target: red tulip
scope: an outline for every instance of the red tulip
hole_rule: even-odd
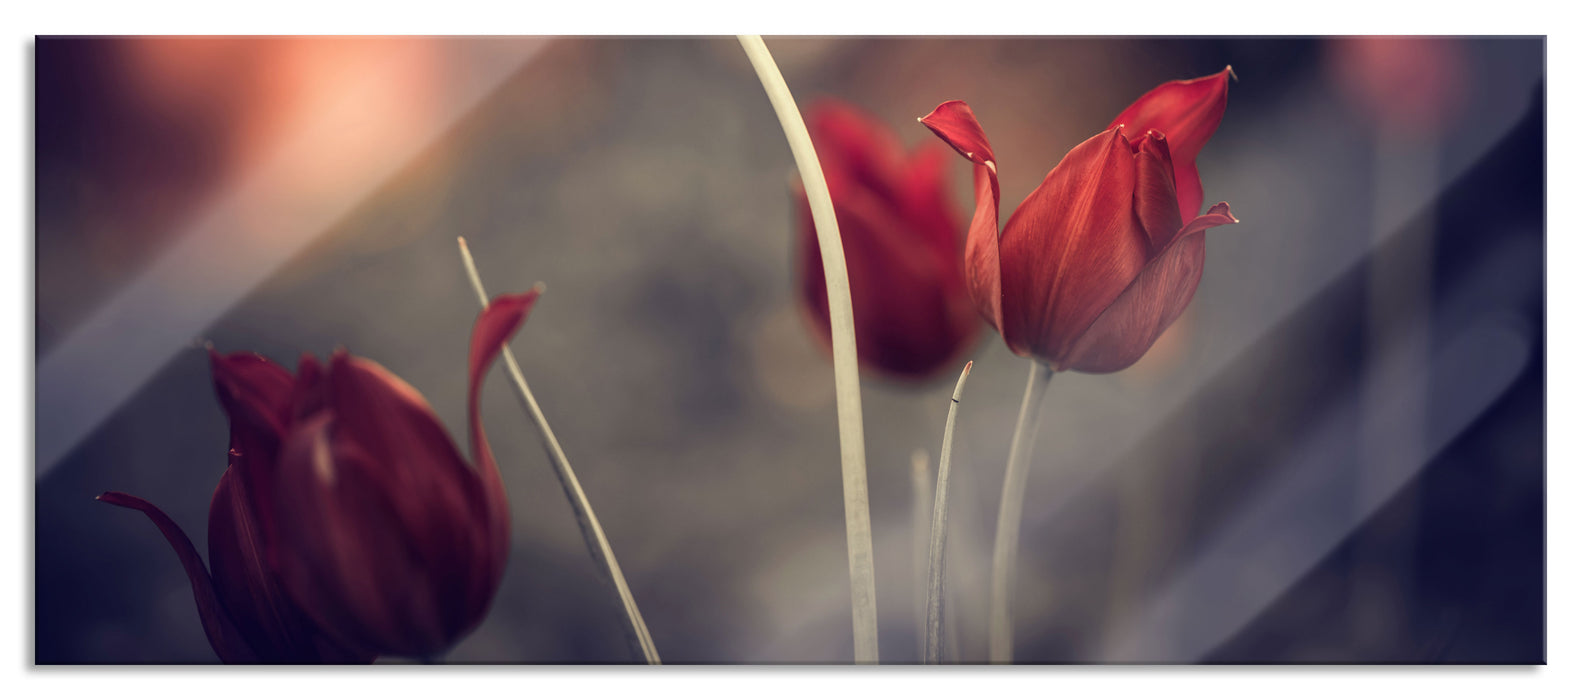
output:
[[[998,216],[1000,194],[995,157],[984,131],[964,101],[946,101],[920,121],[974,164],[977,208],[967,236],[966,265],[968,289],[980,313],[999,330],[1014,353],[1039,359],[1056,369],[1098,373],[1115,372],[1134,364],[1185,309],[1197,287],[1203,269],[1205,229],[1237,222],[1224,201],[1197,217],[1203,195],[1193,159],[1221,121],[1230,68],[1213,76],[1161,85],[1130,105],[1113,126],[1072,149],[1013,213],[1001,233]]]
[[[1411,36],[1398,37],[1348,37],[1326,40],[1324,61],[1330,82],[1352,105],[1392,139],[1409,139],[1437,135],[1453,125],[1467,106],[1468,88],[1472,80],[1466,46],[1460,39]]]
[[[337,351],[324,367],[310,354],[303,355],[295,377],[275,363],[253,353],[211,354],[215,388],[231,422],[231,459],[211,502],[209,540],[212,579],[185,534],[153,504],[125,494],[108,492],[99,499],[145,512],[164,533],[186,568],[207,636],[219,657],[226,662],[342,663],[367,662],[381,654],[431,658],[479,625],[501,580],[509,545],[509,514],[503,484],[482,430],[478,401],[482,380],[505,341],[519,328],[539,293],[535,290],[519,296],[500,296],[479,316],[473,330],[469,363],[469,419],[475,468],[465,460],[418,391],[372,361]]]
[[[969,348],[980,330],[967,290],[962,264],[961,218],[949,199],[944,149],[930,143],[907,154],[896,137],[879,122],[842,103],[826,100],[810,110],[810,132],[832,197],[850,281],[859,362],[865,367],[901,379],[925,379],[957,364],[956,359]],[[792,187],[799,215],[802,303],[820,340],[829,347],[830,327],[826,285],[809,203],[799,183]]]

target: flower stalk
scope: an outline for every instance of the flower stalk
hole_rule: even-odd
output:
[[[1049,365],[1033,359],[1013,438],[1005,475],[992,557],[990,603],[990,663],[1007,664],[1013,661],[1013,628],[1012,611],[1017,549],[1031,455],[1037,431],[1042,404],[1054,371]]]
[[[929,482],[928,456],[926,450],[920,448],[913,451],[911,458],[911,483],[913,496],[912,513],[913,556],[914,606],[914,615],[919,660],[926,659],[928,575],[930,536],[934,498],[932,486]]]
[[[929,554],[927,595],[925,604],[926,614],[925,647],[924,663],[941,664],[941,647],[945,577],[944,573],[948,507],[948,484],[957,412],[965,384],[973,363],[968,361],[961,374],[952,396],[947,415],[934,498]]]
[[[575,515],[579,529],[593,558],[603,563],[607,579],[613,586],[627,624],[627,638],[635,653],[651,666],[661,663],[651,637],[601,525],[567,458],[530,389],[508,344],[501,347],[501,355],[522,403],[540,434],[543,445]],[[481,305],[487,309],[489,298],[464,237],[457,240],[464,266]],[[541,291],[542,282],[534,286]]]
[[[737,36],[766,92],[785,133],[811,207],[827,289],[836,392],[836,403],[841,459],[851,597],[855,663],[873,664],[879,661],[873,548],[868,499],[856,342],[849,280],[833,203],[809,133],[789,89],[761,37],[754,35]]]

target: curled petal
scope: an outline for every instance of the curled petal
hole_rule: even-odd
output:
[[[107,492],[98,496],[97,500],[144,513],[163,534],[178,556],[189,579],[202,624],[211,646],[224,663],[256,663],[258,658],[242,637],[219,600],[210,576],[196,550],[181,528],[158,508],[145,500],[119,492]]]
[[[1226,107],[1229,81],[1233,74],[1229,66],[1218,73],[1196,79],[1167,82],[1144,94],[1111,122],[1110,127],[1124,126],[1128,138],[1136,139],[1151,129],[1159,131],[1168,139],[1174,164],[1179,207],[1183,221],[1193,219],[1202,208],[1203,193],[1195,162],[1196,157],[1218,127]]]
[[[1223,202],[1211,208],[1210,212],[1185,225],[1160,255],[1155,257],[1126,289],[1083,333],[1058,369],[1070,369],[1091,373],[1106,373],[1122,370],[1137,362],[1184,310],[1194,295],[1202,274],[1205,251],[1204,231],[1212,227],[1237,222]]]
[[[1090,138],[1071,150],[1008,219],[1000,243],[1004,300],[1002,333],[1010,349],[1020,355],[1038,357],[1057,365],[1076,339],[1076,334],[1086,327],[1126,288],[1147,262],[1147,239],[1133,213],[1133,192],[1138,169],[1129,144],[1117,128]]]
[[[1184,225],[1171,241],[1178,240],[1186,236],[1219,226],[1240,223],[1238,219],[1232,214],[1227,202],[1220,202],[1210,208],[1208,212],[1189,221]]]
[[[969,106],[962,100],[951,100],[940,104],[927,116],[918,120],[969,160],[980,165],[997,161],[985,133]]]
[[[524,293],[516,295],[499,295],[481,312],[474,324],[469,348],[468,419],[472,454],[484,492],[491,540],[486,569],[479,580],[487,590],[483,598],[486,602],[500,581],[509,547],[509,508],[498,467],[488,443],[481,417],[480,401],[482,384],[488,370],[508,339],[520,328],[543,289],[540,284]]]
[[[981,316],[1003,333],[1003,321],[999,213],[1000,191],[994,157],[985,133],[968,106],[962,101],[954,100],[943,103],[920,121],[949,145],[974,163],[975,209],[966,240],[965,271],[968,291]]]

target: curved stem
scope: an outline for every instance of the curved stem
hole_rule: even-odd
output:
[[[1029,378],[1012,441],[1003,487],[992,558],[990,614],[990,663],[1011,663],[1013,659],[1013,624],[1011,613],[1019,531],[1032,449],[1036,434],[1041,405],[1053,374],[1050,366],[1035,360],[1031,363]]]
[[[941,633],[943,616],[945,551],[948,507],[948,485],[957,411],[966,381],[973,363],[969,361],[958,379],[947,414],[937,480],[935,490],[929,553],[928,580],[926,607],[925,663],[938,665],[941,661]]]
[[[914,615],[919,661],[926,657],[928,575],[930,534],[934,499],[926,450],[918,448],[913,453],[911,459],[911,478],[913,498],[912,511],[913,559]]]
[[[812,211],[827,290],[833,355],[851,594],[855,663],[875,663],[879,662],[873,550],[869,510],[857,356],[848,275],[832,201],[809,134],[788,87],[762,39],[755,35],[740,35],[739,40],[765,90],[786,135]]]
[[[628,641],[636,654],[642,657],[648,664],[657,665],[661,663],[653,642],[602,527],[565,454],[528,386],[514,355],[507,344],[501,349],[501,355],[521,401],[539,431],[543,444],[574,513],[580,530],[591,555],[605,565],[605,571],[625,614]],[[458,238],[461,256],[469,278],[482,306],[487,308],[489,299],[464,238]]]

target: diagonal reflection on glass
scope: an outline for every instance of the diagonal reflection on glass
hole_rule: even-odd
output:
[[[1230,519],[1221,533],[1152,599],[1100,657],[1108,663],[1196,663],[1256,617],[1401,488],[1512,385],[1531,358],[1532,338],[1528,333],[1491,318],[1462,331],[1437,353],[1431,367],[1401,368],[1379,381],[1406,388],[1425,385],[1448,388],[1458,395],[1437,397],[1429,419],[1428,433],[1415,459],[1396,462],[1372,477],[1366,494],[1351,489],[1351,474],[1342,468],[1353,445],[1361,396],[1344,401],[1319,422],[1272,481],[1247,499],[1248,505]],[[1403,429],[1412,417],[1410,392],[1394,392],[1383,407],[1369,406],[1369,419],[1379,421],[1379,430]]]
[[[340,84],[318,92],[324,104],[311,105],[310,118],[282,137],[273,151],[202,207],[163,254],[60,341],[36,367],[35,476],[40,478],[106,419],[176,353],[247,294],[465,116],[539,52],[549,39],[422,39],[364,44],[380,55],[336,76]],[[412,117],[400,86],[412,76],[435,73],[424,116]]]

